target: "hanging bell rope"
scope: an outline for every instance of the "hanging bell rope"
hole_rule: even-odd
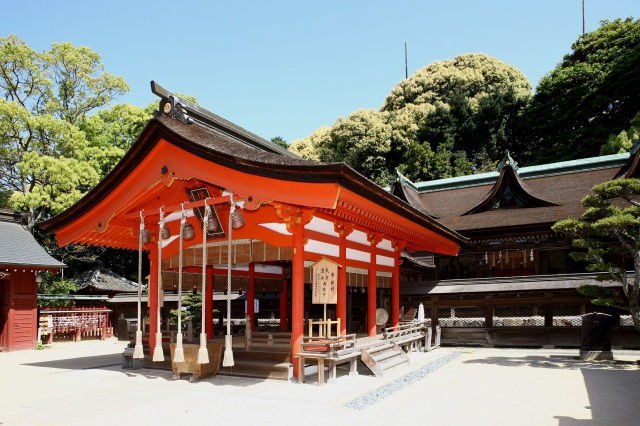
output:
[[[183,273],[183,247],[184,241],[182,231],[179,234],[179,261],[178,292],[178,332],[176,338],[176,344],[173,361],[176,362],[184,362],[184,352],[182,343],[183,339],[182,328],[182,295]],[[184,204],[182,204],[182,213],[180,230],[186,221],[186,214],[184,208]]]
[[[204,215],[202,223],[202,233],[203,237],[202,250],[202,274],[201,299],[202,313],[201,311],[202,320],[200,338],[200,345],[198,353],[197,362],[199,364],[208,364],[209,360],[207,346],[207,336],[205,328],[206,322],[206,305],[205,301],[206,297],[206,285],[207,277],[206,279],[207,256],[207,234],[209,214],[209,210],[205,199],[204,208]]]
[[[134,359],[144,359],[144,354],[142,342],[142,334],[141,325],[142,321],[141,314],[142,284],[142,278],[143,234],[145,229],[144,218],[141,210],[140,215],[140,229],[138,235],[138,287],[137,310],[137,325],[136,338],[133,356]]]
[[[162,239],[158,237],[158,257],[157,261],[158,265],[157,282],[157,323],[156,342],[154,350],[153,359],[154,362],[160,362],[164,361],[164,355],[162,345],[161,318],[160,306],[161,298],[160,292],[163,291],[162,282]],[[159,229],[162,229],[164,225],[164,214],[161,207],[160,210],[160,216]]]
[[[227,281],[227,333],[225,337],[225,348],[223,360],[223,367],[229,367],[234,366],[233,352],[232,349],[231,320],[231,265],[232,225],[235,208],[232,196],[231,197],[231,204],[228,225],[228,251],[227,258],[228,256]]]

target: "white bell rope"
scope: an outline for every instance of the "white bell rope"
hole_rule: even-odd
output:
[[[179,265],[178,288],[178,332],[176,338],[176,344],[173,357],[173,362],[184,362],[184,352],[182,342],[183,338],[182,329],[182,294],[183,272],[183,235],[182,231],[183,227],[186,222],[186,216],[184,208],[182,204],[182,214],[179,235]]]
[[[161,297],[160,292],[163,291],[162,280],[162,240],[158,234],[158,252],[157,265],[158,263],[157,272],[157,324],[156,341],[153,356],[153,362],[160,362],[164,361],[164,355],[162,345],[161,318],[160,305]],[[160,208],[159,234],[163,228],[164,224],[164,214]]]
[[[136,338],[133,355],[133,358],[138,359],[144,359],[144,354],[142,342],[142,335],[141,324],[142,320],[141,315],[142,283],[142,258],[143,254],[142,245],[143,232],[145,228],[144,223],[144,218],[141,210],[140,215],[140,227],[138,235],[138,288],[137,311],[137,325]]]
[[[207,336],[205,327],[206,325],[206,284],[207,278],[206,274],[207,260],[207,232],[209,213],[209,209],[205,199],[204,208],[204,215],[202,223],[202,233],[203,237],[202,250],[202,279],[201,294],[202,320],[200,338],[200,346],[198,351],[197,362],[199,364],[208,364],[209,360],[207,346]]]
[[[228,223],[228,251],[227,258],[228,256],[227,281],[227,333],[225,337],[225,348],[223,360],[223,366],[226,367],[234,366],[233,352],[232,348],[231,321],[231,265],[232,223],[235,207],[232,196],[231,197],[231,204]]]

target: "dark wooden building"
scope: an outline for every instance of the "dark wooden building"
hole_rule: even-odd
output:
[[[580,315],[595,311],[613,313],[616,326],[613,335],[613,344],[619,346],[640,346],[640,342],[627,313],[593,305],[575,290],[579,286],[595,283],[595,274],[585,274],[585,265],[574,262],[568,255],[573,250],[571,240],[552,231],[551,226],[561,219],[581,216],[584,210],[581,201],[594,185],[619,177],[636,177],[638,156],[636,151],[631,154],[621,154],[520,168],[507,152],[497,172],[486,173],[414,184],[399,174],[391,189],[392,193],[469,239],[468,243],[462,246],[457,257],[434,255],[435,268],[420,275],[405,274],[401,289],[401,303],[406,312],[422,303],[433,325],[439,324],[443,329],[443,343],[489,345],[580,346]],[[425,254],[413,253],[418,257]]]
[[[38,276],[41,271],[54,271],[66,266],[48,255],[44,249],[37,243],[32,234],[24,229],[20,222],[21,216],[17,213],[5,210],[0,210],[0,275],[0,351],[9,351],[34,348],[38,336],[37,329],[37,306]]]

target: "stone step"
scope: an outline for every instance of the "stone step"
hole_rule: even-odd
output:
[[[246,361],[234,359],[234,367],[222,367],[218,374],[222,375],[248,377],[265,379],[288,380],[290,379],[290,363],[275,363],[267,361]]]

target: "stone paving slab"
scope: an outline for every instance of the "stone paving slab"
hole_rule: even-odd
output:
[[[310,374],[304,384],[223,376],[211,377],[192,383],[186,378],[172,381],[171,372],[148,369],[126,370],[121,369],[121,354],[126,343],[110,340],[55,343],[43,351],[0,352],[0,425],[117,424],[148,425],[169,425],[187,422],[191,425],[230,422],[234,424],[293,425],[362,424],[507,425],[636,425],[640,416],[640,371],[636,363],[640,356],[640,352],[614,351],[615,361],[580,361],[577,350],[534,350],[459,348],[441,348],[428,353],[411,353],[411,366],[396,369],[379,378],[367,374],[366,367],[361,367],[359,376],[349,376],[346,369],[339,370],[337,383],[317,386]],[[374,394],[383,395],[375,400],[367,399]],[[367,402],[360,406],[352,404],[358,400]]]

